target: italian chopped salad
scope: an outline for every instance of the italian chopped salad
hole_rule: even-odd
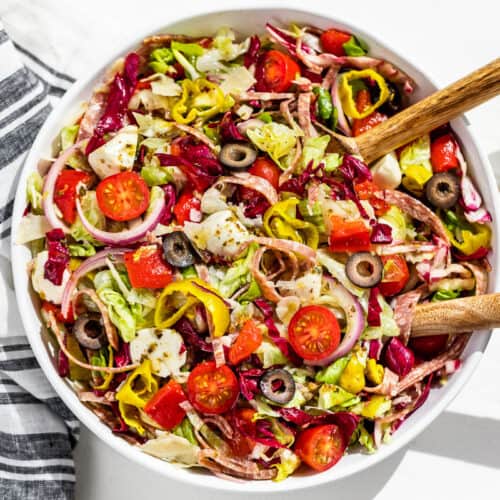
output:
[[[358,155],[337,153],[332,146],[334,133],[354,138],[369,131],[405,107],[416,84],[392,63],[369,55],[369,47],[353,33],[310,26],[279,27],[268,23],[264,33],[242,38],[227,27],[207,36],[153,35],[106,71],[78,118],[61,129],[54,157],[43,160],[27,181],[27,207],[17,234],[18,243],[30,245],[33,257],[29,267],[32,286],[39,297],[41,318],[53,336],[59,374],[69,382],[79,397],[113,432],[150,455],[184,466],[205,468],[224,478],[282,481],[301,467],[320,472],[331,468],[347,453],[373,453],[457,370],[470,334],[411,337],[412,317],[419,303],[485,293],[492,220],[467,172],[467,163],[451,127],[443,126],[368,165]]]

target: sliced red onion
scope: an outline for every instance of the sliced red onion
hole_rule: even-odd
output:
[[[482,207],[474,211],[466,211],[464,214],[468,222],[473,223],[485,223],[493,221],[491,215],[485,208]]]
[[[329,357],[316,361],[305,361],[305,364],[319,366],[325,366],[330,364],[337,359],[344,356],[350,352],[360,337],[365,327],[365,320],[363,310],[358,300],[345,288],[333,279],[326,277],[330,287],[330,295],[334,298],[345,313],[347,325],[345,334],[338,348]]]
[[[477,210],[481,207],[482,201],[481,196],[480,196],[472,182],[468,176],[464,175],[461,180],[461,187],[463,200],[465,207],[468,211],[473,211]]]
[[[67,234],[71,231],[58,216],[55,211],[55,204],[53,199],[56,181],[59,175],[64,168],[68,159],[79,149],[83,142],[78,142],[61,153],[51,166],[45,179],[43,188],[42,199],[44,213],[49,223],[52,228],[58,228],[62,230]]]
[[[78,213],[84,227],[92,237],[99,241],[109,245],[126,245],[137,241],[144,237],[148,231],[152,230],[157,225],[161,218],[165,205],[165,197],[163,195],[155,199],[150,206],[150,210],[148,214],[141,223],[127,230],[119,232],[110,232],[99,229],[92,225],[85,216],[78,198],[76,204]]]
[[[72,274],[64,289],[62,298],[61,311],[64,317],[67,317],[69,310],[73,293],[80,279],[88,273],[106,265],[106,258],[113,257],[116,259],[120,259],[125,252],[130,251],[125,248],[113,248],[103,250],[97,253],[93,256],[85,260]]]

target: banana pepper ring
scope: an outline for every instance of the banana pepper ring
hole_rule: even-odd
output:
[[[225,97],[219,86],[203,78],[192,81],[188,79],[183,80],[182,85],[182,94],[172,109],[172,117],[178,123],[187,124],[199,117],[207,119],[224,110],[226,102]]]
[[[352,118],[361,119],[370,115],[390,97],[390,92],[384,78],[378,73],[372,69],[365,69],[361,70],[352,70],[340,75],[339,90],[340,97],[345,114]],[[368,79],[375,82],[379,88],[379,96],[377,101],[362,111],[358,111],[356,104],[356,97],[353,93],[353,89],[350,83],[352,80]]]
[[[157,328],[167,328],[175,324],[196,301],[200,301],[204,306],[211,319],[213,326],[212,336],[216,338],[223,336],[230,323],[230,317],[228,307],[217,291],[198,278],[191,278],[170,283],[161,293],[158,299],[155,311],[154,321]],[[171,310],[167,303],[169,298],[175,293],[180,293],[186,296],[186,303],[177,311],[172,315],[165,315],[165,311]]]
[[[465,229],[461,229],[461,241],[457,238],[455,234],[447,229],[445,229],[453,246],[459,250],[463,254],[468,256],[473,254],[482,247],[489,248],[491,240],[491,229],[487,225],[475,223],[471,225],[473,230]]]
[[[296,208],[300,201],[298,198],[289,198],[270,207],[265,213],[263,219],[263,226],[265,231],[270,237],[290,240],[305,244],[314,249],[318,248],[319,238],[318,229],[311,223],[296,218]]]
[[[146,359],[143,363],[134,370],[128,377],[120,389],[116,394],[116,399],[118,402],[120,414],[127,425],[135,429],[140,435],[144,435],[145,431],[139,419],[135,416],[135,412],[131,411],[134,408],[138,409],[143,409],[149,400],[158,390],[158,383],[152,372],[150,359]]]
[[[112,373],[106,373],[104,377],[103,382],[99,385],[94,387],[94,389],[101,390],[107,390],[113,378],[114,374]],[[109,346],[108,344],[108,367],[113,367],[114,357],[114,353],[113,349],[110,344]]]

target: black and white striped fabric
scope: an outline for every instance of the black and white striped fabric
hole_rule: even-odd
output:
[[[48,65],[28,47],[23,46],[10,39],[0,20],[0,500],[41,499],[53,500],[73,498],[75,477],[72,449],[78,438],[79,428],[78,422],[55,394],[39,367],[27,341],[20,321],[12,288],[9,254],[12,208],[19,175],[25,157],[38,131],[48,115],[54,102],[61,97],[74,80]]]

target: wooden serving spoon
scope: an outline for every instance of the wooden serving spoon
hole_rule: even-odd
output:
[[[452,335],[469,331],[495,328],[500,327],[500,293],[489,294],[467,297],[440,302],[431,302],[418,305],[413,318],[411,333],[411,337],[425,336],[439,334],[448,334]]]
[[[342,136],[332,132],[333,141],[331,141],[329,149],[339,153],[361,154],[366,163],[370,163],[382,156],[448,122],[463,113],[499,94],[500,94],[500,57],[485,66],[439,91],[410,106],[368,131],[355,138]]]

